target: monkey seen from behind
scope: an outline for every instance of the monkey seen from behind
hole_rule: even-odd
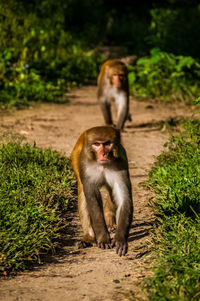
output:
[[[128,250],[128,235],[132,220],[133,211],[132,192],[128,168],[128,164],[126,152],[121,143],[119,130],[109,126],[100,126],[86,130],[79,138],[74,147],[71,155],[72,165],[78,180],[78,209],[83,231],[83,238],[80,245],[84,247],[95,242],[99,248],[107,248],[116,247],[116,251],[120,256],[126,254]],[[110,197],[103,201],[100,190],[102,186],[106,187]],[[108,230],[116,225],[116,233],[112,242]]]

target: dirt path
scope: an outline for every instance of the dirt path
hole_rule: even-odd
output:
[[[127,123],[126,131],[122,135],[123,143],[127,151],[133,188],[134,212],[134,219],[129,238],[129,250],[128,255],[122,258],[115,254],[115,250],[102,250],[95,247],[78,250],[75,243],[80,239],[81,231],[77,213],[73,213],[73,218],[69,221],[71,234],[66,234],[64,247],[61,253],[52,258],[51,262],[35,268],[31,271],[20,273],[15,277],[0,281],[0,300],[9,301],[49,300],[70,301],[91,300],[95,301],[106,300],[128,300],[128,296],[123,294],[131,289],[136,301],[141,293],[138,288],[139,283],[150,271],[150,261],[148,256],[142,256],[145,252],[145,244],[149,239],[149,231],[153,217],[149,208],[145,207],[151,195],[138,184],[146,178],[148,169],[152,166],[154,159],[161,151],[164,143],[168,137],[168,132],[162,130],[162,124],[170,118],[192,116],[192,109],[179,104],[164,105],[151,102],[138,102],[131,100],[132,123]],[[38,146],[55,149],[67,155],[71,152],[72,148],[81,132],[90,127],[103,124],[103,119],[98,105],[96,101],[96,87],[85,87],[71,91],[70,103],[66,105],[42,104],[23,111],[17,111],[13,114],[0,116],[0,125],[4,130],[19,133],[25,136],[28,142],[36,141]]]

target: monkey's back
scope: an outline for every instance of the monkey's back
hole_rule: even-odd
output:
[[[80,181],[79,170],[79,159],[81,151],[82,151],[84,139],[85,133],[85,131],[79,138],[76,143],[73,149],[70,158],[71,156],[72,165],[75,173],[77,177],[78,181]]]

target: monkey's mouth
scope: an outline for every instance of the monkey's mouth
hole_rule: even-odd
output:
[[[107,159],[102,159],[97,161],[99,162],[97,163],[101,164],[105,164],[109,163],[109,160]]]

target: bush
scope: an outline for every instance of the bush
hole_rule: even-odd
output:
[[[95,50],[91,51],[84,38],[78,40],[66,27],[66,18],[65,14],[71,5],[65,1],[59,0],[60,5],[55,5],[55,1],[43,1],[38,4],[24,1],[19,2],[14,0],[9,0],[0,2],[0,34],[1,38],[0,53],[0,105],[5,104],[20,106],[23,105],[28,105],[29,101],[51,101],[55,102],[66,101],[63,95],[69,87],[85,83],[92,79],[96,78],[98,69],[100,62],[100,57]],[[87,7],[87,0],[85,4]]]
[[[141,58],[137,60],[136,66],[130,67],[129,80],[133,95],[137,97],[153,97],[168,101],[179,100],[184,100],[190,102],[194,100],[200,93],[199,83],[200,77],[200,64],[196,60],[191,57],[177,56],[163,52],[156,48],[151,50],[150,56]]]
[[[9,143],[0,147],[0,183],[1,181],[0,193],[0,274],[25,268],[29,263],[40,262],[40,254],[54,248],[56,244],[56,239],[60,236],[59,231],[63,226],[59,215],[68,209],[75,197],[75,181],[69,159],[60,156],[59,153],[48,150],[43,150],[36,147],[32,147],[28,144],[22,145],[15,143]]]
[[[159,47],[163,51],[172,53],[178,55],[191,56],[195,58],[199,58],[199,46],[200,48],[199,35],[200,25],[199,21],[200,15],[200,11],[199,2],[195,0],[189,1],[180,1],[175,0],[171,1],[165,1],[169,4],[163,3],[158,3],[154,8],[150,9],[150,14],[151,18],[149,34],[147,38],[150,47]],[[190,20],[190,22],[186,22],[186,20]]]
[[[53,102],[64,100],[62,96],[63,87],[63,83],[61,80],[57,80],[57,83],[55,84],[49,80],[48,82],[41,78],[37,71],[33,69],[30,69],[28,64],[24,65],[21,61],[20,65],[14,65],[13,60],[14,49],[6,49],[0,56],[0,73],[1,71],[0,85],[1,89],[0,94],[0,105],[4,105],[10,106],[14,105],[17,107],[23,106],[27,106],[29,101],[55,101]]]

